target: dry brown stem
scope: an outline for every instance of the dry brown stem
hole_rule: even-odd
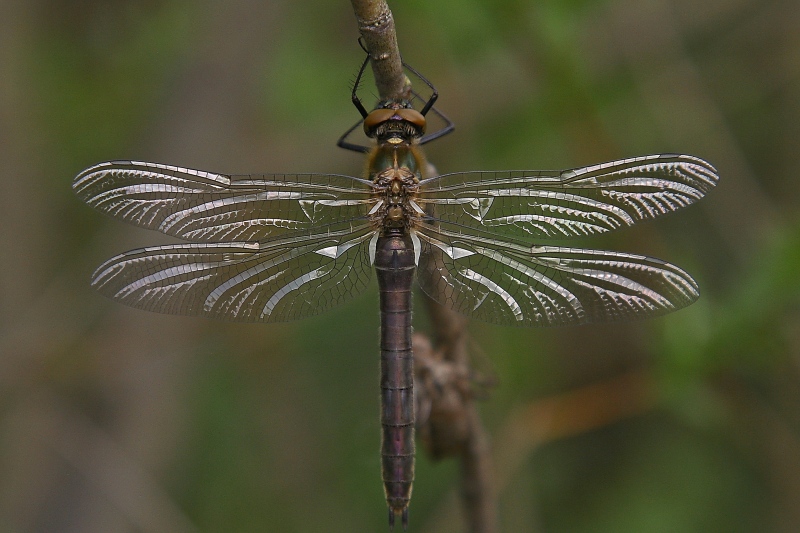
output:
[[[393,15],[386,2],[382,0],[351,0],[358,25],[363,44],[369,52],[377,90],[381,99],[402,98],[408,97],[410,93],[411,83],[404,73],[401,57],[398,46]]]

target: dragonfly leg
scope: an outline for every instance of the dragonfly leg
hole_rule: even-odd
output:
[[[362,124],[363,118],[367,117],[368,113],[357,94],[364,71],[370,59],[369,53],[364,46],[360,38],[359,43],[362,48],[367,54],[367,55],[359,70],[356,78],[354,82],[351,97],[352,102],[362,116],[362,120],[360,120],[343,134],[337,142],[337,146],[349,150],[364,153],[369,151],[371,147],[348,142],[345,139],[356,129]]]
[[[351,97],[352,102],[362,116],[362,118],[366,118],[368,114],[359,97],[358,96],[358,89],[360,85],[361,79],[368,63],[370,60],[370,55],[368,50],[364,46],[360,38],[359,40],[359,44],[366,53],[366,57],[361,66],[354,82]]]

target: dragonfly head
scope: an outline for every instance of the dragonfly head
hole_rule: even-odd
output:
[[[425,132],[426,121],[424,116],[419,112],[411,108],[410,104],[393,101],[388,101],[380,103],[378,108],[369,113],[363,122],[364,130],[368,137],[375,138],[380,142],[387,142],[393,144],[398,144],[420,138]]]

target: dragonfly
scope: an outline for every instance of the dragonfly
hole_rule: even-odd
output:
[[[698,284],[680,267],[644,255],[560,246],[547,241],[602,234],[670,213],[700,200],[720,180],[713,166],[699,157],[675,154],[648,155],[558,171],[470,171],[428,176],[422,145],[454,130],[451,122],[433,106],[439,95],[430,82],[408,66],[433,91],[418,111],[412,99],[386,99],[368,112],[356,92],[370,56],[366,56],[353,87],[352,100],[362,119],[339,139],[338,146],[368,155],[364,177],[325,173],[232,175],[139,161],[106,161],[79,172],[72,185],[78,197],[89,205],[120,220],[189,242],[131,250],[108,260],[93,273],[91,284],[101,293],[123,304],[150,311],[236,321],[272,323],[302,319],[330,310],[367,289],[373,269],[377,278],[380,306],[381,470],[391,529],[398,515],[406,529],[414,472],[413,355],[411,341],[412,288],[414,283],[433,300],[473,319],[509,326],[555,326],[617,321],[662,315],[689,305],[699,297]],[[426,117],[431,111],[446,121],[440,130],[426,134]],[[360,125],[372,144],[353,144],[346,138]]]

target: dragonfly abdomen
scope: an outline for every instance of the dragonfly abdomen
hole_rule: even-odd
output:
[[[375,267],[379,285],[381,320],[381,414],[382,436],[381,453],[384,488],[392,526],[396,514],[401,514],[404,528],[407,524],[408,516],[407,508],[414,478],[414,437],[413,362],[411,339],[411,319],[412,313],[411,290],[415,266],[415,257],[413,243],[409,235],[398,234],[380,237],[376,244]]]

